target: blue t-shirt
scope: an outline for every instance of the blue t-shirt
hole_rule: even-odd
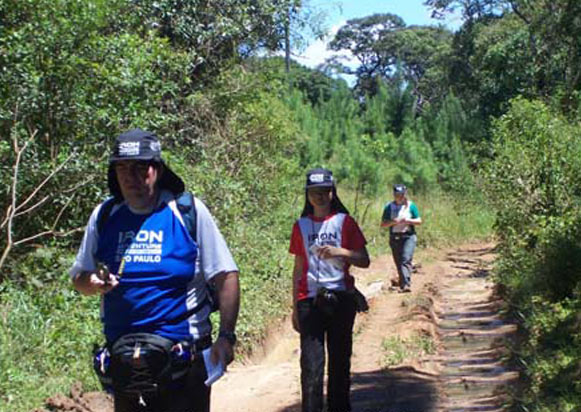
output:
[[[113,340],[125,333],[142,332],[154,333],[176,340],[189,338],[188,312],[193,309],[187,306],[187,293],[188,283],[194,278],[197,245],[191,238],[185,227],[165,202],[149,215],[134,214],[126,205],[122,205],[108,220],[99,237],[96,259],[106,264],[112,273],[119,273],[121,259],[125,260],[118,286],[104,296],[103,309],[103,318],[106,338]]]
[[[125,260],[119,286],[102,296],[102,319],[107,340],[112,341],[123,334],[137,332],[155,333],[173,340],[204,338],[211,333],[210,306],[206,304],[207,298],[206,282],[210,282],[218,274],[239,271],[222,235],[208,209],[200,199],[195,197],[197,238],[192,240],[184,224],[173,195],[168,191],[162,190],[156,210],[148,214],[133,213],[125,203],[114,205],[100,234],[97,225],[103,203],[95,208],[89,219],[86,230],[74,263],[70,270],[71,278],[85,271],[95,271],[99,262],[105,263],[112,273],[118,273],[122,256]]]

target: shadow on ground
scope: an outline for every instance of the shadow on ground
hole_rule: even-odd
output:
[[[352,386],[351,390],[352,412],[432,412],[436,411],[437,393],[435,379],[430,375],[421,373],[410,367],[391,370],[379,370],[363,373],[352,373]],[[278,412],[301,412],[300,404],[295,404],[279,410]]]

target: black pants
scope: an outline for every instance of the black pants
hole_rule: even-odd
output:
[[[160,390],[159,396],[144,397],[141,403],[139,397],[114,394],[114,408],[115,412],[210,412],[210,388],[204,384],[207,375],[202,356],[201,355],[196,357],[187,375],[180,379],[172,383],[170,387]]]
[[[323,383],[325,360],[325,336],[329,360],[328,367],[327,401],[329,412],[351,412],[350,395],[350,360],[352,352],[352,333],[355,316],[355,303],[351,296],[341,294],[332,314],[326,314],[313,304],[313,299],[306,299],[298,302],[298,310],[301,344],[301,370],[302,412],[321,412],[323,408]]]

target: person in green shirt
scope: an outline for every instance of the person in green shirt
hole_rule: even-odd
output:
[[[416,204],[407,198],[407,189],[405,185],[401,184],[396,184],[393,188],[394,201],[388,203],[384,208],[382,219],[381,227],[388,227],[390,232],[390,246],[399,277],[399,291],[403,293],[411,292],[411,285],[412,261],[417,241],[415,226],[421,225],[422,221]]]

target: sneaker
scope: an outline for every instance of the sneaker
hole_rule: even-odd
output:
[[[399,293],[411,293],[411,287],[408,285],[403,286],[405,287],[400,288]]]

